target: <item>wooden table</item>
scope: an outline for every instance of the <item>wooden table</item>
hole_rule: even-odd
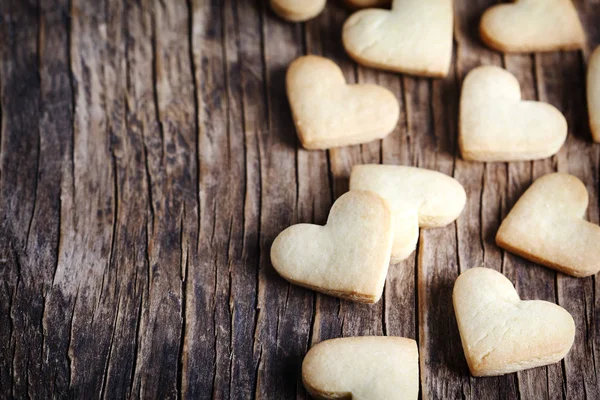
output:
[[[595,278],[573,279],[499,250],[493,240],[501,219],[535,178],[555,170],[573,173],[585,182],[591,196],[587,218],[598,224],[600,215],[600,145],[592,145],[587,120],[584,73],[589,50],[600,43],[600,1],[576,0],[590,43],[583,52],[503,56],[484,47],[477,37],[478,18],[495,0],[456,0],[454,64],[447,80],[422,79],[358,67],[343,53],[339,31],[348,11],[332,0],[323,14],[306,24],[288,24],[273,15],[265,1],[88,0],[0,0],[1,169],[0,180],[0,398],[173,398],[183,393],[187,398],[306,398],[300,379],[300,363],[309,346],[328,338],[359,335],[400,335],[418,339],[421,361],[421,389],[424,398],[439,399],[600,399],[600,282]],[[268,258],[271,242],[282,229],[296,222],[324,223],[333,200],[346,191],[351,165],[368,162],[410,165],[435,169],[455,177],[467,188],[468,204],[458,222],[444,229],[422,231],[417,252],[407,260],[391,267],[382,301],[371,306],[342,301],[288,284],[275,273]],[[476,379],[468,375],[451,303],[452,284],[461,271],[481,265],[500,270],[514,282],[522,298],[555,301],[572,313],[577,325],[576,344],[562,363],[496,378]],[[481,64],[503,65],[520,79],[524,97],[551,102],[567,115],[570,139],[556,157],[536,162],[482,164],[460,160],[457,153],[457,106],[461,81],[468,71]],[[397,129],[382,142],[325,151],[304,151],[298,144],[284,90],[285,66],[304,53],[321,54],[338,62],[350,82],[376,82],[389,88],[400,98],[402,113]]]

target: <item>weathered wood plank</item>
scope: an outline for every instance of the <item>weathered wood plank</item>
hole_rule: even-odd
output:
[[[74,1],[71,5],[71,20],[69,40],[70,67],[73,75],[73,119],[70,175],[63,176],[60,215],[60,234],[57,265],[47,302],[44,326],[48,329],[58,324],[66,326],[61,336],[53,338],[51,344],[66,351],[59,356],[69,364],[68,391],[72,396],[81,396],[85,393],[101,393],[116,314],[115,309],[116,289],[113,283],[115,278],[111,264],[118,207],[115,188],[114,154],[111,147],[111,130],[119,130],[123,123],[123,112],[108,115],[107,104],[111,106],[115,95],[114,88],[108,85],[117,85],[116,80],[106,81],[105,70],[116,71],[116,50],[108,57],[106,2],[98,3],[91,7]]]
[[[297,140],[285,92],[285,74],[288,64],[302,53],[302,25],[289,24],[275,16],[268,7],[267,2],[261,2],[263,23],[262,38],[264,48],[266,97],[268,128],[260,134],[259,145],[261,180],[260,243],[260,257],[258,295],[258,313],[255,337],[259,361],[256,391],[256,398],[294,398],[302,386],[300,380],[300,364],[308,346],[311,325],[314,295],[311,291],[289,284],[276,274],[270,262],[270,248],[275,236],[291,224],[298,222],[298,200],[299,193]]]
[[[0,149],[2,156],[0,162],[0,204],[1,214],[0,227],[3,237],[0,241],[0,322],[0,397],[28,397],[32,386],[37,387],[43,384],[42,374],[43,358],[40,350],[43,344],[43,334],[40,322],[44,307],[43,288],[48,281],[54,267],[52,258],[39,263],[56,246],[56,202],[42,197],[52,195],[54,188],[49,186],[56,177],[40,177],[40,172],[49,168],[48,146],[56,145],[55,132],[50,132],[42,142],[40,131],[41,104],[40,99],[42,92],[38,58],[39,16],[38,4],[34,1],[3,1],[0,5],[0,15],[3,21],[0,25],[0,97],[0,116],[1,120]],[[43,89],[45,99],[47,95],[47,86]]]
[[[47,215],[36,229],[39,235],[40,243],[46,243],[47,251],[35,264],[46,265],[50,274],[44,278],[42,293],[45,301],[41,322],[41,326],[44,337],[43,356],[44,361],[42,369],[45,382],[38,392],[41,397],[54,395],[65,396],[68,390],[70,378],[67,350],[68,342],[64,339],[69,336],[69,326],[65,322],[65,313],[70,309],[65,309],[64,298],[51,289],[58,264],[63,206],[61,193],[71,189],[73,161],[73,84],[70,67],[69,46],[69,16],[68,1],[46,1],[41,4],[39,47],[41,98],[40,145],[41,152],[47,151],[43,159],[47,160],[48,168],[39,181],[38,192],[43,186],[42,182],[47,181],[48,185],[39,198],[51,200],[53,205],[38,207],[39,211],[46,210]],[[56,319],[50,318],[53,309]]]
[[[106,5],[106,34],[107,39],[103,76],[107,93],[104,106],[107,117],[107,133],[109,137],[113,171],[115,204],[110,260],[110,265],[103,278],[102,284],[105,291],[115,290],[110,302],[103,300],[111,319],[97,321],[104,324],[111,330],[99,397],[108,398],[123,398],[130,394],[134,373],[138,340],[137,336],[140,319],[140,311],[148,282],[146,248],[148,205],[148,183],[146,179],[144,159],[143,130],[136,114],[138,105],[127,101],[130,95],[135,96],[136,90],[128,86],[130,80],[128,54],[129,10],[123,2],[111,2]]]
[[[234,2],[209,4],[195,2],[194,10],[193,50],[196,68],[196,86],[200,88],[198,95],[200,132],[200,193],[202,206],[200,239],[201,253],[209,255],[201,261],[203,271],[209,271],[202,281],[214,281],[213,297],[203,300],[208,304],[213,303],[212,308],[204,306],[200,315],[215,316],[199,323],[214,323],[214,327],[199,326],[194,335],[204,336],[200,342],[190,339],[190,344],[197,349],[188,358],[194,365],[193,374],[188,381],[188,395],[192,397],[205,396],[240,398],[254,391],[256,372],[252,337],[255,327],[257,253],[258,205],[259,189],[256,143],[248,145],[248,141],[257,141],[251,119],[256,117],[246,114],[247,97],[239,95],[247,90],[244,85],[248,82],[255,89],[262,89],[248,72],[255,71],[262,75],[262,59],[253,56],[260,54],[260,22],[258,10],[248,4],[238,4]],[[215,351],[214,369],[206,368],[207,355]],[[253,34],[240,46],[241,36],[255,30]],[[260,95],[247,106],[265,102]],[[246,118],[249,117],[248,135],[244,135]],[[208,335],[213,329],[214,341]],[[254,252],[254,256],[243,255],[248,252]],[[247,16],[241,21],[239,15]],[[202,378],[199,385],[197,376]]]
[[[262,49],[263,42],[261,32],[261,8],[259,2],[233,2],[236,8],[234,13],[238,36],[229,40],[239,42],[238,50],[240,59],[241,93],[243,110],[241,127],[244,133],[245,162],[244,185],[244,213],[243,217],[244,233],[240,259],[235,261],[235,269],[232,280],[234,323],[233,340],[232,377],[230,384],[232,398],[244,398],[256,392],[258,356],[255,344],[257,294],[259,266],[261,186],[259,141],[261,136],[267,132],[267,106],[265,102],[265,72]]]
[[[231,151],[229,144],[232,138],[237,143],[240,137],[232,132],[229,125],[232,107],[227,82],[229,74],[224,40],[225,34],[224,18],[220,5],[195,2],[193,8],[192,50],[195,68],[195,84],[198,89],[197,93],[199,134],[198,142],[200,183],[200,216],[199,251],[202,256],[200,260],[199,277],[192,274],[189,278],[197,289],[190,292],[188,321],[192,321],[185,338],[186,358],[188,368],[184,377],[184,388],[191,397],[203,396],[208,399],[210,395],[227,398],[230,378],[229,373],[231,321],[230,314],[230,288],[231,266],[228,260],[229,243],[236,243],[239,229],[232,230],[233,226],[239,226],[239,213],[233,214],[240,209],[239,205],[229,203],[239,197],[238,183],[228,180],[228,174],[240,175],[231,169],[240,158],[232,160]],[[230,195],[222,196],[228,185],[232,185]],[[198,291],[203,295],[199,298],[195,298]]]
[[[197,136],[194,88],[191,60],[188,5],[183,1],[169,2],[141,2],[142,12],[153,11],[150,21],[144,18],[143,29],[147,29],[149,21],[151,28],[152,71],[150,75],[140,76],[144,95],[152,94],[155,118],[145,133],[147,174],[150,186],[151,220],[148,225],[148,275],[147,302],[142,309],[136,367],[132,396],[148,398],[173,398],[180,391],[183,377],[187,370],[185,348],[190,349],[184,335],[195,322],[192,313],[185,312],[196,304],[186,304],[201,286],[188,277],[200,277],[198,257],[198,217]],[[143,51],[148,52],[147,43],[143,43]]]
[[[136,252],[124,259],[118,260],[119,268],[124,270],[123,288],[119,304],[125,305],[123,327],[119,329],[115,326],[115,330],[124,336],[119,340],[113,340],[113,348],[120,345],[111,357],[104,393],[106,398],[110,398],[135,395],[142,383],[143,377],[140,373],[138,363],[140,359],[139,351],[143,333],[142,322],[142,312],[147,309],[150,283],[150,268],[149,243],[154,224],[153,183],[151,176],[152,155],[160,142],[156,110],[154,101],[152,31],[151,14],[143,11],[147,5],[139,1],[127,1],[124,7],[125,12],[122,39],[125,43],[125,71],[121,71],[124,76],[125,95],[125,129],[118,141],[121,145],[115,153],[116,157],[117,192],[121,198],[119,204],[128,205],[120,208],[122,216],[118,216],[118,228],[117,235],[124,239],[117,240],[117,257],[130,253],[130,249],[135,246]],[[122,240],[125,246],[120,248]]]

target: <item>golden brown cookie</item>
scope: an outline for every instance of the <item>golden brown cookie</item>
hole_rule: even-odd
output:
[[[432,77],[445,77],[448,73],[452,57],[453,35],[453,13],[452,0],[393,0],[392,10],[374,9],[367,9],[356,12],[349,17],[343,27],[342,40],[347,53],[357,62],[366,66],[399,72]]]
[[[271,7],[276,14],[285,19],[291,22],[301,22],[306,21],[315,17],[322,12],[326,4],[326,0],[270,0]]]
[[[385,88],[371,84],[347,84],[340,68],[331,60],[316,56],[304,56],[297,59],[289,66],[286,78],[287,92],[298,136],[302,145],[307,149],[326,149],[334,147],[363,143],[383,138],[393,131],[399,118],[399,104],[394,94]]]
[[[568,352],[573,344],[575,333],[575,325],[572,316],[563,308],[555,304],[540,300],[526,301],[521,300],[511,282],[499,272],[485,268],[472,268],[461,274],[455,283],[453,291],[453,302],[464,352],[472,375],[477,376],[495,376],[559,362]]]
[[[459,145],[463,159],[486,162],[530,160],[550,157],[560,150],[566,139],[568,130],[566,119],[558,109],[547,103],[521,100],[520,84],[510,72],[496,66],[482,66],[471,71],[464,80],[460,103],[459,132]]]
[[[582,182],[572,175],[561,173],[552,173],[537,179],[518,201],[502,223],[496,237],[496,241],[499,246],[511,252],[533,261],[573,276],[582,277],[593,275],[600,271],[600,226],[583,220],[588,204],[588,193]]]
[[[536,52],[579,49],[585,45],[585,35],[576,10],[571,0],[518,0],[511,4],[500,4],[492,7],[485,12],[480,22],[480,34],[484,42],[492,48],[505,52]]]
[[[600,46],[596,48],[589,60],[587,76],[587,93],[589,117],[592,136],[595,142],[600,142]]]
[[[466,193],[461,184],[453,178],[439,172],[415,167],[389,165],[358,165],[353,167],[350,180],[350,190],[369,190],[375,192],[387,201],[392,212],[394,229],[394,244],[392,250],[392,260],[397,261],[405,259],[415,250],[419,235],[419,227],[428,228],[434,228],[446,226],[458,218],[465,205],[466,199]]]
[[[302,375],[304,386],[314,399],[354,399],[417,400],[419,391],[419,369],[417,344],[414,340],[400,337],[353,337],[327,340],[316,345],[305,356],[302,366]]]
[[[386,202],[373,192],[363,191],[350,191],[343,195],[334,203],[325,226],[306,224],[293,225],[278,235],[271,248],[271,260],[275,269],[282,277],[295,284],[341,298],[367,303],[374,303],[380,300],[389,265],[393,235],[391,212]]]

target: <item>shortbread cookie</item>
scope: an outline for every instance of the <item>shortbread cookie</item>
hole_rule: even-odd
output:
[[[368,8],[377,7],[385,7],[390,6],[391,0],[344,0],[347,5],[351,8],[356,9]]]
[[[271,7],[274,12],[284,19],[293,22],[302,22],[313,18],[322,12],[326,4],[326,0],[270,0]]]
[[[304,385],[311,396],[320,399],[342,399],[369,400],[373,399],[390,400],[404,400],[417,399],[419,391],[419,369],[417,344],[414,340],[400,337],[352,337],[328,340],[315,345],[305,356],[302,366],[302,377]]]
[[[592,135],[595,142],[600,142],[600,47],[599,45],[589,59],[588,70],[587,94],[588,102],[589,116]]]
[[[460,275],[454,285],[453,294],[454,307],[463,348],[470,371],[473,376],[496,376],[554,363],[564,358],[573,344],[575,333],[575,325],[572,316],[563,308],[555,304],[539,300],[521,301],[511,282],[499,272],[485,268],[473,268]]]
[[[350,190],[369,190],[375,192],[387,201],[392,212],[394,229],[394,243],[392,249],[392,260],[397,261],[405,259],[415,250],[419,235],[419,227],[428,228],[443,227],[456,220],[464,208],[466,200],[466,193],[461,184],[453,178],[439,172],[415,167],[384,165],[358,165],[353,167],[350,179]]]
[[[460,131],[459,144],[463,159],[490,162],[497,161],[512,161],[542,159],[554,155],[565,142],[567,134],[567,122],[562,113],[550,104],[532,101],[522,101],[519,82],[510,72],[495,66],[482,66],[471,71],[464,80],[460,104]]]
[[[571,0],[518,0],[513,4],[502,4],[491,7],[483,15],[480,25],[480,34],[484,42],[492,48],[505,52],[535,52],[580,49],[585,43],[585,35],[576,10]]]
[[[593,275],[600,271],[600,226],[586,221],[583,218],[588,205],[588,194],[584,184],[574,176],[562,173],[552,173],[537,179],[518,201],[502,223],[496,237],[497,244],[507,250],[530,260],[573,276],[582,277]]]
[[[372,9],[358,11],[348,18],[343,27],[342,39],[345,48],[349,55],[360,64],[381,69],[433,77],[445,77],[448,73],[452,55],[453,33],[453,17],[452,0],[393,0],[392,10]]]
[[[316,56],[304,56],[295,60],[290,66],[287,73],[287,92],[297,132],[303,147],[310,149],[324,149],[367,142],[387,136],[396,126],[399,116],[399,103],[392,92],[380,86],[369,84],[348,85],[340,68],[330,60]]]
[[[274,267],[281,276],[295,284],[345,299],[367,303],[376,303],[381,296],[389,265],[393,235],[391,212],[386,202],[373,192],[363,191],[350,191],[342,196],[334,203],[325,226],[302,224],[291,226],[278,235],[271,248],[271,260]]]

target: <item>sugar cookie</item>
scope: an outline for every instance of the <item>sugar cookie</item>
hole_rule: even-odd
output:
[[[496,237],[496,241],[499,246],[511,252],[533,261],[573,276],[582,277],[593,275],[600,271],[600,226],[586,221],[583,218],[588,205],[588,194],[584,184],[574,176],[562,173],[552,173],[537,179],[518,201],[502,223]]]
[[[555,363],[564,358],[573,344],[575,333],[575,325],[572,316],[563,308],[555,304],[540,300],[522,301],[511,282],[499,272],[485,268],[473,268],[460,275],[454,284],[453,295],[454,307],[463,348],[471,374],[475,376],[495,376]]]
[[[445,77],[448,73],[452,56],[453,34],[453,17],[452,0],[393,0],[392,10],[370,9],[359,11],[350,16],[343,26],[342,39],[345,49],[354,60],[363,65],[388,70],[432,77]]]
[[[579,49],[585,45],[585,35],[576,10],[571,0],[518,0],[513,4],[502,4],[493,6],[484,13],[480,25],[480,34],[484,42],[492,48],[505,52],[535,52]]]
[[[381,86],[370,84],[347,85],[339,67],[328,59],[316,56],[304,56],[295,60],[290,66],[287,73],[287,92],[297,132],[303,147],[310,149],[324,149],[367,142],[387,136],[395,127],[399,118],[399,103],[393,93]]]
[[[471,71],[464,80],[460,104],[460,127],[459,144],[463,159],[469,160],[493,162],[502,161],[532,160],[550,157],[560,150],[567,137],[567,122],[562,113],[550,104],[532,101],[522,101],[519,82],[510,72],[495,66],[482,66]]]
[[[588,66],[587,81],[587,91],[588,107],[591,130],[594,141],[600,142],[600,45],[590,57]]]
[[[344,398],[360,400],[374,399],[399,400],[417,400],[419,391],[419,370],[417,345],[414,340],[400,337],[352,337],[328,340],[315,345],[305,356],[302,366],[302,377],[304,385],[311,396],[320,399],[340,399]]]
[[[350,191],[343,195],[334,203],[325,226],[302,224],[291,226],[278,235],[271,248],[271,260],[274,267],[279,274],[290,282],[341,298],[367,303],[376,303],[381,296],[389,265],[393,235],[391,212],[386,202],[373,192],[363,191]]]
[[[322,12],[326,4],[326,0],[270,0],[271,7],[274,12],[284,19],[293,22],[299,22],[306,21],[315,17]]]
[[[375,192],[387,201],[392,212],[394,229],[394,243],[392,249],[392,260],[397,261],[405,259],[415,250],[419,234],[419,227],[429,228],[442,227],[456,220],[464,208],[466,200],[466,193],[461,184],[453,178],[439,172],[415,167],[384,165],[358,165],[353,167],[350,179],[350,190],[369,190]]]

